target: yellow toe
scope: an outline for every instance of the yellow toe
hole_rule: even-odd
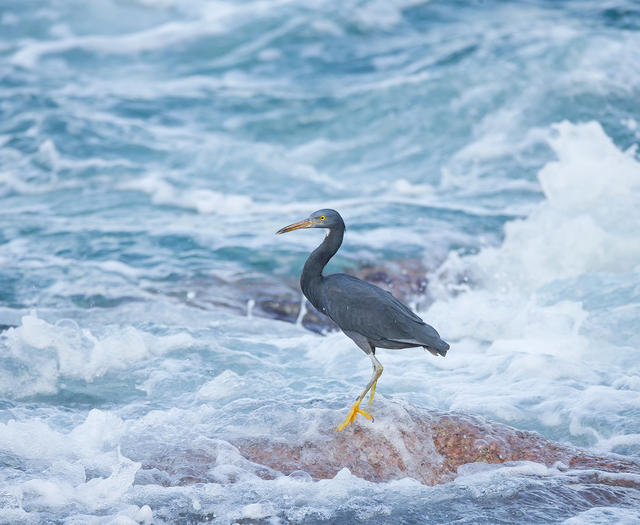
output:
[[[364,416],[368,419],[372,419],[372,416],[368,413],[364,411],[359,408],[359,402],[356,402],[351,408],[347,416],[341,425],[336,428],[337,431],[341,430],[348,425],[352,424],[355,420],[358,413]]]

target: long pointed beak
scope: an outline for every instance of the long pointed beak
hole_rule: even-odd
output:
[[[276,232],[276,234],[280,234],[289,232],[294,230],[313,227],[317,222],[310,219],[304,219],[304,220],[291,224],[283,228]]]

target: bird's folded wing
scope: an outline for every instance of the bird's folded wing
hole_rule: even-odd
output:
[[[325,288],[325,298],[326,312],[343,330],[356,332],[374,340],[398,341],[420,345],[428,345],[437,344],[440,340],[437,332],[391,294],[373,285],[347,275],[339,274],[340,278],[332,280],[330,275]]]

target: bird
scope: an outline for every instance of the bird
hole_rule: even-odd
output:
[[[311,214],[308,218],[281,228],[275,234],[281,234],[301,229],[322,228],[327,231],[323,241],[309,256],[303,268],[300,283],[303,294],[318,311],[332,319],[342,331],[349,338],[370,357],[373,367],[373,373],[369,382],[351,407],[346,419],[335,430],[341,430],[354,422],[359,413],[371,421],[373,416],[359,407],[361,403],[370,390],[369,406],[372,402],[378,380],[384,368],[375,356],[376,348],[395,349],[422,347],[435,356],[445,356],[450,347],[439,335],[435,329],[426,323],[410,309],[387,291],[351,275],[340,273],[323,275],[323,270],[331,258],[335,255],[342,244],[346,227],[341,215],[333,209],[321,209]]]

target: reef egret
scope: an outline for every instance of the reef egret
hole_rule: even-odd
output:
[[[371,420],[371,415],[358,407],[368,392],[371,391],[369,405],[373,401],[377,381],[384,369],[375,356],[376,348],[396,349],[423,347],[434,355],[445,356],[450,346],[440,338],[436,330],[425,322],[391,294],[374,285],[347,274],[333,274],[323,277],[322,270],[342,245],[346,225],[339,213],[331,209],[323,209],[313,213],[308,218],[280,229],[277,234],[305,228],[324,228],[327,232],[325,239],[311,254],[304,265],[300,282],[303,293],[315,308],[332,319],[348,337],[370,357],[373,365],[373,373],[369,382],[352,406],[345,420],[336,430],[340,430],[354,421],[358,413]]]

